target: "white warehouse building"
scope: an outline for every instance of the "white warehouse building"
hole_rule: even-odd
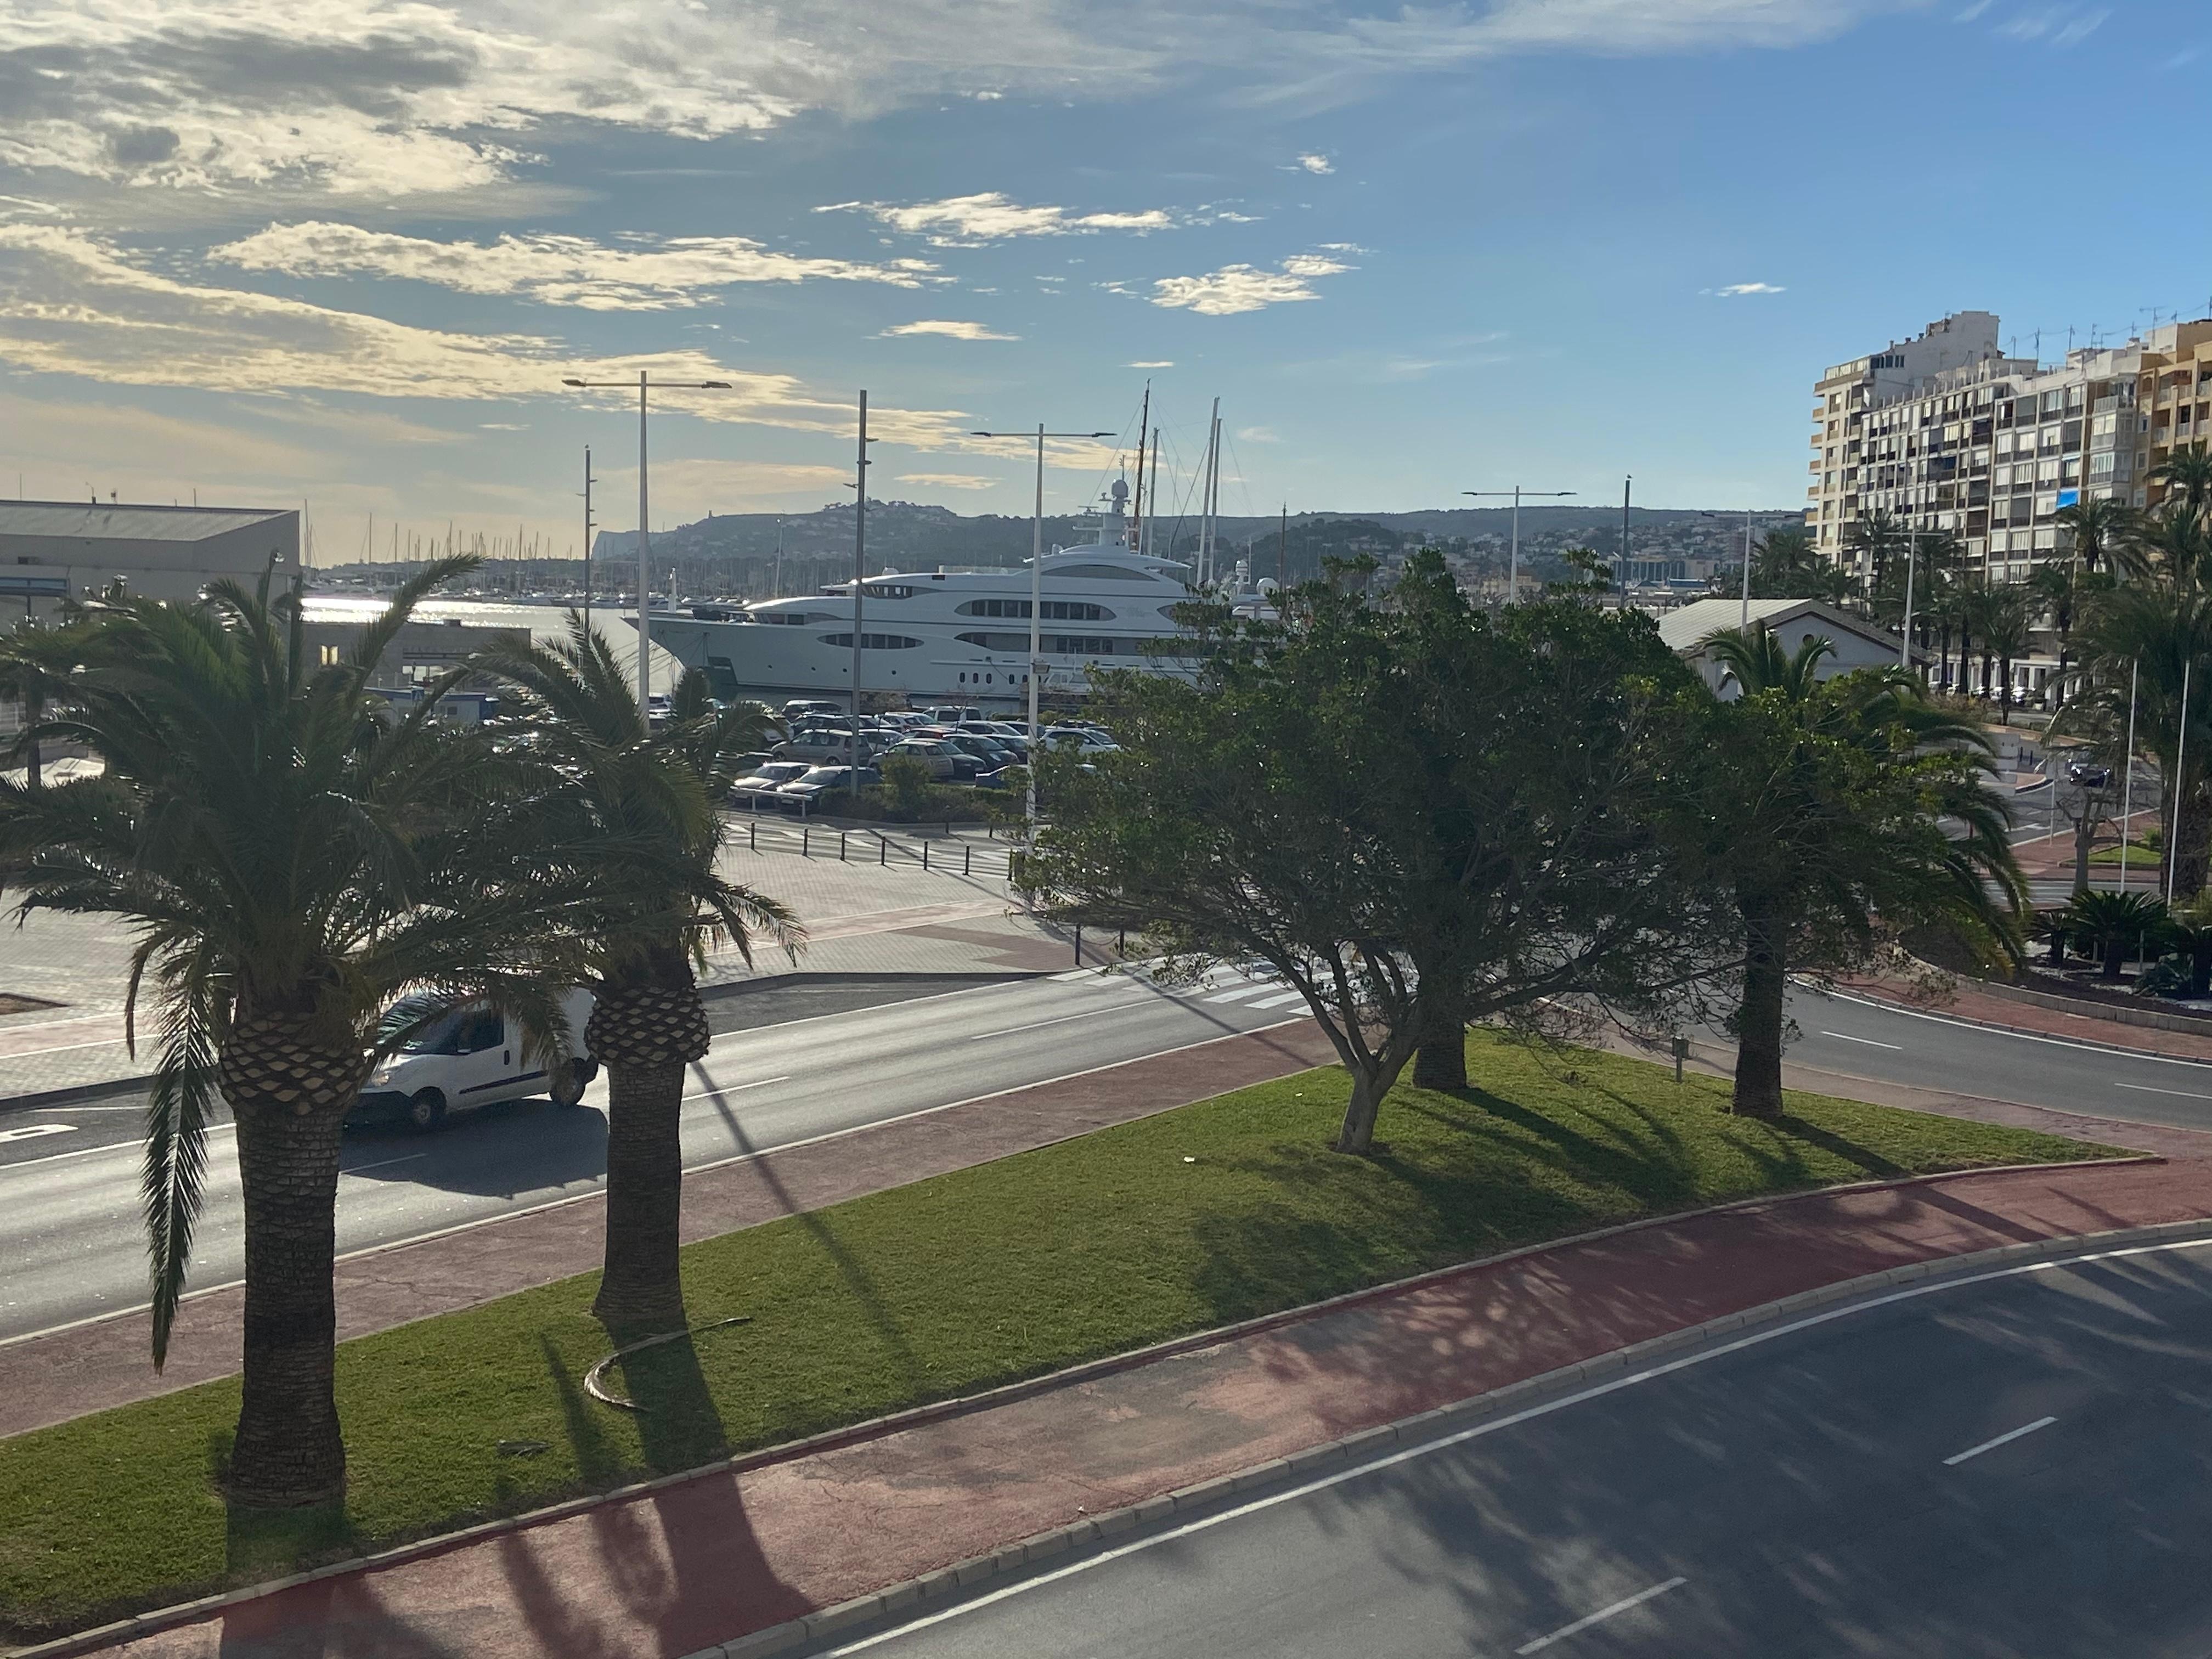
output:
[[[300,510],[21,501],[0,502],[0,626],[13,615],[52,616],[62,599],[94,596],[118,576],[131,593],[162,599],[190,600],[216,578],[229,577],[251,585],[273,568],[277,585],[288,585],[300,574],[301,517]]]

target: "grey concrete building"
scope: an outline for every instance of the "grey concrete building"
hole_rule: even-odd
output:
[[[289,584],[300,574],[301,514],[297,509],[155,506],[114,502],[0,501],[0,618],[14,614],[51,615],[63,598],[91,596],[119,576],[131,592],[162,599],[191,599],[214,578],[228,577],[252,583],[273,568],[277,582]]]

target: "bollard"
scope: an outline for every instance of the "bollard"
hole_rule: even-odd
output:
[[[848,847],[848,832],[841,830],[839,836],[839,859],[841,862],[847,860]]]
[[[1082,927],[1079,922],[1074,930],[1074,951],[1075,965],[1079,969],[1082,965]]]
[[[757,852],[757,820],[756,817],[748,825],[749,850]]]
[[[963,874],[964,878],[971,873],[972,865],[972,845],[963,843]]]
[[[1117,931],[1116,951],[1117,957],[1126,957],[1126,927]]]
[[[811,827],[802,823],[802,857],[811,856]]]
[[[1673,1038],[1672,1044],[1675,1083],[1679,1085],[1684,1081],[1684,1061],[1689,1052],[1690,1045],[1687,1037],[1677,1035]]]
[[[929,855],[929,844],[925,838],[921,842],[922,858],[922,867],[925,872],[930,868]]]
[[[887,865],[888,839],[879,836],[879,866]]]

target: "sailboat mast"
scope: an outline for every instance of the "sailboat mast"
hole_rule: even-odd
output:
[[[1144,531],[1146,506],[1145,486],[1145,461],[1149,419],[1150,380],[1146,383],[1138,433],[1137,476],[1132,517],[1132,549],[1141,550],[1145,541]]]
[[[1198,575],[1202,586],[1209,583],[1213,576],[1220,440],[1219,398],[1215,398],[1210,421],[1206,477],[1202,486],[1200,545]]]

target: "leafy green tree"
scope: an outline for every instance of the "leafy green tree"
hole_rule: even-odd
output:
[[[784,905],[717,872],[725,824],[718,808],[767,734],[770,716],[756,703],[715,708],[702,672],[688,671],[678,683],[663,729],[650,731],[627,676],[604,638],[572,612],[565,644],[500,641],[472,660],[503,688],[497,734],[508,751],[550,774],[544,796],[548,836],[586,898],[579,916],[584,982],[596,994],[586,1042],[608,1074],[610,1100],[605,1265],[593,1311],[610,1326],[680,1328],[684,1316],[678,1256],[682,1180],[680,1126],[684,1067],[704,1056],[711,1041],[694,969],[710,942],[730,941],[749,963],[755,933],[793,950],[802,932]]]
[[[1884,927],[1947,921],[1993,951],[2008,948],[2026,892],[2008,843],[2005,810],[1984,785],[1992,766],[1986,735],[1928,704],[1915,678],[1900,669],[1863,670],[1822,681],[1817,671],[1834,646],[1816,636],[1790,653],[1772,635],[1755,629],[1717,635],[1712,653],[1732,673],[1741,695],[1708,707],[1692,834],[1705,866],[1726,872],[1743,965],[1734,1103],[1736,1112],[1765,1118],[1779,1115],[1786,986],[1791,972],[1844,972],[1873,959]]]
[[[1352,588],[1315,584],[1285,596],[1281,623],[1211,619],[1198,683],[1122,674],[1107,685],[1121,754],[1058,778],[1034,884],[1064,913],[1127,919],[1188,956],[1263,958],[1306,997],[1352,1078],[1337,1149],[1368,1152],[1382,1098],[1418,1048],[1432,1048],[1436,1083],[1462,1081],[1465,1023],[1480,1018],[1534,1019],[1549,1000],[1574,994],[1650,999],[1696,977],[1681,944],[1698,932],[1673,924],[1686,890],[1642,805],[1681,748],[1653,739],[1648,721],[1688,676],[1640,613],[1602,611],[1577,593],[1491,615],[1462,599],[1435,554],[1416,554],[1385,605]]]
[[[370,675],[422,595],[475,561],[431,563],[335,665],[312,662],[295,597],[217,582],[203,605],[168,606],[142,599],[90,610],[78,666],[39,735],[82,744],[105,764],[104,776],[35,789],[0,782],[0,882],[22,908],[119,915],[135,933],[128,1005],[133,1021],[147,987],[159,1009],[159,1051],[149,1104],[143,1195],[152,1261],[154,1362],[163,1363],[202,1206],[208,1125],[218,1091],[234,1117],[246,1228],[242,1405],[223,1482],[234,1504],[286,1507],[330,1500],[343,1489],[345,1453],[332,1389],[334,1212],[342,1125],[368,1072],[386,1005],[409,990],[492,1001],[520,1017],[542,1049],[565,1038],[559,1011],[565,894],[512,856],[532,823],[480,741],[432,720],[433,698],[401,720],[368,691]]]

